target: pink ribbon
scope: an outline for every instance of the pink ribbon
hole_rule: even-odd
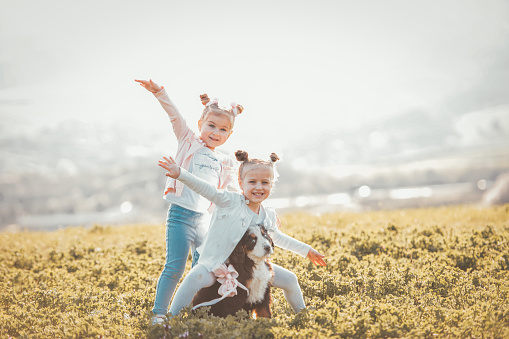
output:
[[[235,117],[237,117],[238,113],[237,103],[233,102],[231,103],[232,111]]]
[[[232,297],[237,295],[237,287],[240,287],[245,290],[249,296],[249,290],[242,284],[238,282],[237,278],[239,274],[231,264],[227,267],[225,264],[221,264],[217,266],[211,271],[216,275],[218,281],[221,285],[218,290],[218,294],[222,297],[211,300],[211,301],[202,303],[193,307],[193,310],[199,307],[213,305],[226,298],[227,297]]]

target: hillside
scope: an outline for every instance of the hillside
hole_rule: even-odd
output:
[[[353,203],[348,205],[327,204],[327,199],[320,201],[322,209],[329,211],[356,209],[425,207],[443,204],[479,203],[484,192],[476,187],[480,179],[487,183],[486,188],[501,174],[509,171],[509,122],[506,105],[489,112],[479,111],[460,117],[437,118],[423,112],[413,111],[351,130],[338,126],[334,132],[317,134],[311,131],[309,136],[286,149],[278,166],[280,176],[272,197],[278,199],[346,194]],[[161,199],[165,177],[157,162],[163,154],[173,154],[176,146],[171,134],[166,128],[155,131],[140,131],[117,125],[86,124],[68,120],[53,127],[34,129],[26,134],[16,134],[3,128],[0,142],[0,230],[8,227],[16,229],[55,229],[61,226],[101,223],[119,224],[141,222],[157,222],[164,217],[167,203]],[[392,199],[386,193],[383,198],[358,199],[357,192],[360,186],[383,190],[451,184],[470,185],[469,191],[463,191],[453,197],[436,195],[431,199]],[[300,209],[308,206],[296,205]]]

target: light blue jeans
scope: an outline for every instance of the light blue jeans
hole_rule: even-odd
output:
[[[196,249],[203,242],[209,226],[210,216],[208,213],[201,213],[189,210],[180,206],[172,204],[169,209],[166,225],[166,263],[157,283],[154,305],[152,310],[154,314],[166,314],[169,306],[170,300],[175,290],[176,286],[183,274],[185,269],[190,248],[193,254],[193,265],[196,264],[198,257]]]

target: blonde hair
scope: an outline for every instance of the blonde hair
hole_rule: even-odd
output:
[[[249,159],[247,152],[239,150],[235,152],[236,159],[241,162],[239,169],[239,179],[242,180],[246,166],[267,166],[271,169],[272,173],[272,183],[274,184],[277,179],[278,175],[275,167],[275,163],[280,159],[275,153],[271,153],[269,160],[253,159]]]
[[[231,129],[233,129],[234,124],[236,116],[242,113],[244,109],[242,106],[235,103],[231,104],[232,108],[228,110],[223,108],[219,107],[217,98],[211,102],[207,94],[201,94],[200,97],[202,103],[205,107],[201,116],[200,120],[205,121],[208,115],[211,113],[215,115],[226,115],[229,117],[231,124]]]

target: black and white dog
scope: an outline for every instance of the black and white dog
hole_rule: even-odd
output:
[[[249,295],[243,288],[237,288],[237,294],[232,297],[227,297],[211,306],[210,312],[216,316],[225,317],[228,315],[233,315],[238,311],[242,309],[246,310],[251,316],[253,313],[258,317],[271,318],[271,310],[270,305],[271,301],[270,288],[274,277],[274,273],[268,259],[274,248],[274,244],[267,231],[263,225],[250,226],[243,237],[239,242],[227,261],[227,265],[232,265],[238,273],[237,281],[249,290]],[[194,306],[207,302],[220,297],[218,291],[221,285],[217,280],[212,286],[200,290],[195,296],[192,302]]]

